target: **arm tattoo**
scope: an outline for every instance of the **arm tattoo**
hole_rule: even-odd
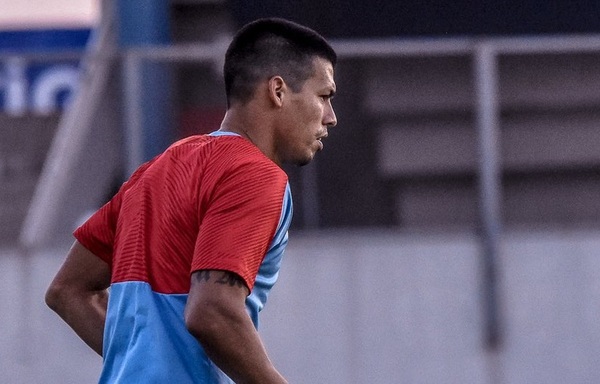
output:
[[[206,281],[207,283],[210,279],[210,271],[208,270],[201,270],[196,273],[196,280],[199,282]]]
[[[245,283],[240,276],[232,272],[226,271],[219,271],[223,273],[218,279],[214,281],[215,284],[228,285],[232,287],[236,286],[239,287],[245,287]],[[198,270],[194,275],[197,282],[210,282],[211,280],[211,270]],[[217,271],[212,271],[213,272]]]
[[[232,287],[235,286],[239,287],[243,287],[246,285],[245,284],[240,277],[236,274],[231,272],[225,271],[224,270],[221,276],[217,281],[216,279],[216,283],[221,284],[226,284]]]

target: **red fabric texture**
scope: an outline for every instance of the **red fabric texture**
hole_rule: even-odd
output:
[[[141,166],[110,201],[74,232],[75,239],[111,266],[112,282],[137,281],[148,282],[154,291],[164,293],[189,293],[191,272],[202,269],[230,270],[243,278],[251,290],[260,265],[270,245],[279,223],[287,180],[286,174],[246,139],[236,136],[192,136],[173,144],[167,151]]]

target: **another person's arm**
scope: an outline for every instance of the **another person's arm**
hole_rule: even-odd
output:
[[[100,355],[102,356],[103,336],[108,296],[107,288],[109,287],[111,274],[108,264],[99,258],[79,243],[75,241],[60,269],[47,290],[45,298],[47,305],[59,315],[76,333],[84,342]]]
[[[191,279],[191,287],[185,312],[185,322],[189,330],[198,340],[211,360],[238,384],[278,384],[287,382],[274,367],[269,358],[257,332],[245,308],[245,300],[249,292],[244,280],[234,273],[220,270],[201,270],[193,273]]]

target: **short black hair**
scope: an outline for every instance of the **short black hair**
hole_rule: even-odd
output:
[[[224,65],[224,80],[228,107],[234,102],[245,103],[250,100],[258,83],[273,76],[278,75],[282,76],[290,88],[295,92],[299,92],[303,84],[314,72],[313,62],[316,56],[325,59],[335,66],[337,58],[336,53],[327,41],[314,30],[285,19],[277,18],[264,18],[248,23],[237,32],[227,50]]]

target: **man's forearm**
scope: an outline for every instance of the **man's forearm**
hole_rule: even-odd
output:
[[[185,320],[187,328],[198,340],[211,360],[232,379],[239,384],[283,384],[287,382],[275,368],[269,359],[255,327],[246,310],[245,301],[249,291],[240,277],[232,272],[222,271],[201,270],[193,273],[191,281],[191,287],[185,312]]]
[[[104,326],[106,318],[106,312],[108,296],[108,291],[104,290],[80,294],[70,294],[66,292],[55,293],[49,292],[46,299],[48,304],[75,332],[83,341],[97,353],[102,356]]]
[[[103,335],[108,298],[108,293],[107,289],[110,285],[111,273],[109,265],[91,252],[76,240],[69,251],[63,264],[48,288],[45,299],[48,306],[52,309],[75,331],[79,337],[95,351],[102,356]]]
[[[257,332],[246,312],[237,316],[230,314],[223,315],[221,320],[214,319],[210,327],[206,329],[200,334],[196,335],[210,359],[238,384],[282,384],[287,382],[275,368],[271,362]]]

